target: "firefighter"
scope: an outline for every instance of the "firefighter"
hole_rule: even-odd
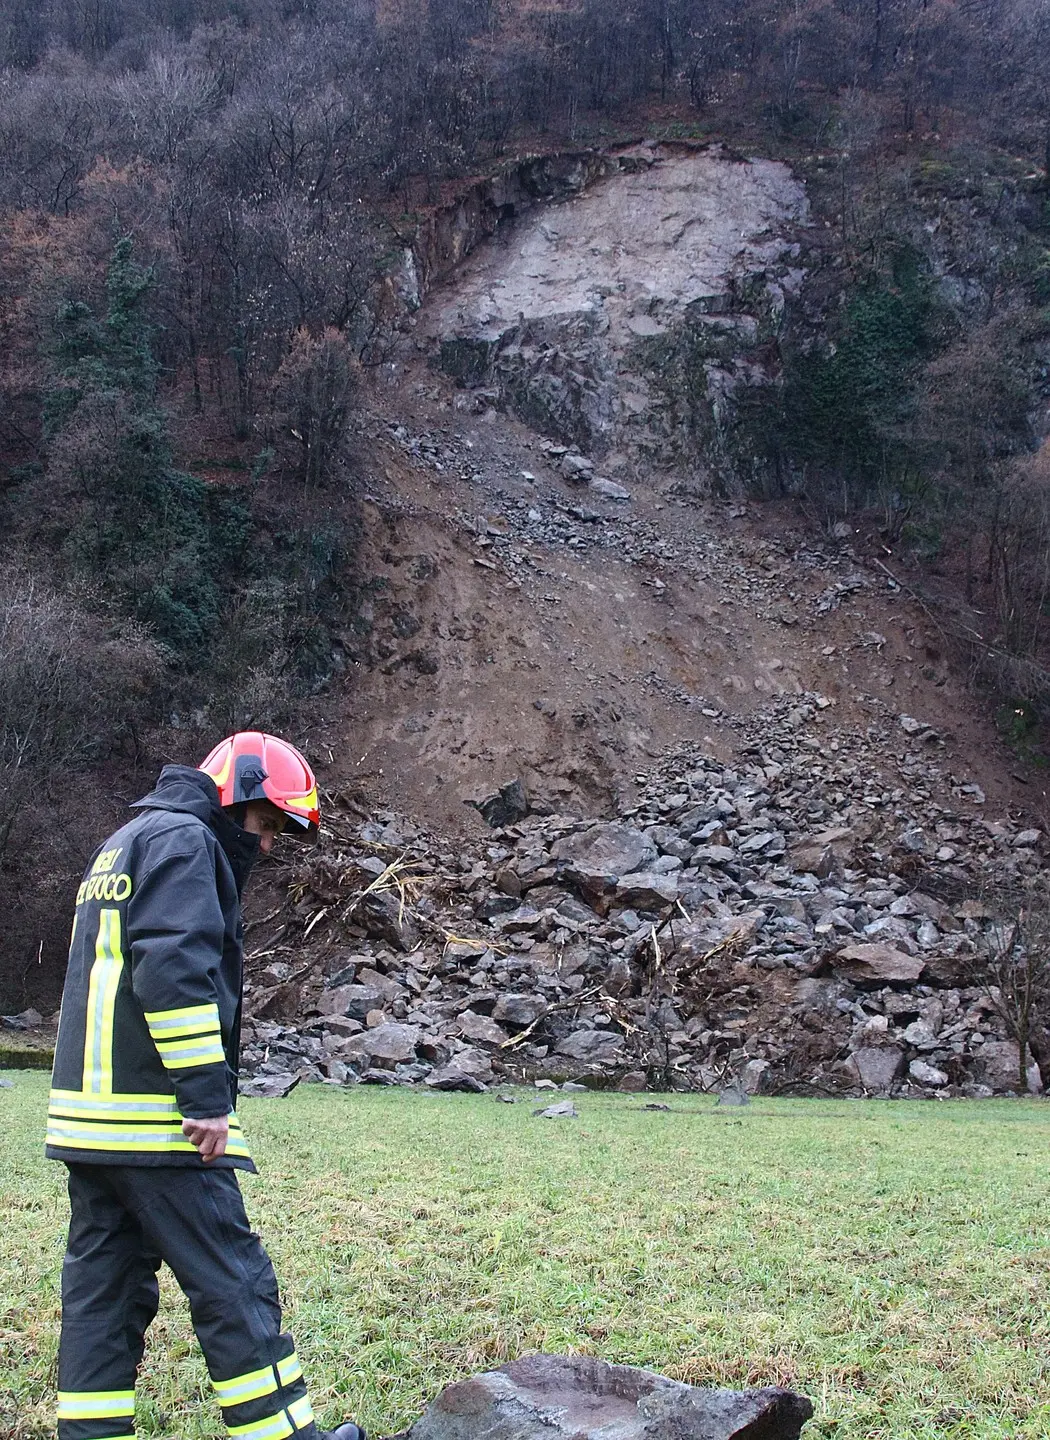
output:
[[[304,838],[316,835],[320,818],[314,774],[301,754],[287,742],[256,731],[226,738],[197,769],[166,765],[154,791],[135,804],[136,815],[97,850],[79,887],[49,1102],[47,1156],[67,1164],[71,1219],[63,1270],[58,1419],[58,1440],[134,1440],[134,1389],[147,1329],[158,1311],[158,1266],[165,1261],[190,1302],[192,1320],[229,1433],[241,1440],[366,1440],[352,1421],[326,1433],[317,1429],[292,1337],[282,1332],[279,1296],[271,1261],[247,1221],[235,1171],[255,1170],[236,1111],[243,959],[241,893],[251,865],[285,827]]]

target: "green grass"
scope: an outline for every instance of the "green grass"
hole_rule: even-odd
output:
[[[242,1113],[262,1174],[244,1179],[248,1208],[273,1256],[318,1413],[329,1423],[349,1414],[382,1432],[402,1428],[444,1383],[530,1350],[579,1351],[649,1367],[697,1384],[788,1384],[810,1395],[818,1410],[808,1436],[851,1440],[951,1440],[1050,1434],[1050,1332],[1045,1295],[1050,1262],[1050,1107],[1038,1102],[919,1103],[759,1101],[743,1112],[717,1111],[706,1097],[673,1097],[671,1114],[643,1111],[644,1097],[583,1094],[575,1122],[534,1119],[534,1093],[513,1107],[479,1096],[302,1087],[285,1102],[245,1102]],[[4,1143],[0,1183],[0,1432],[8,1440],[50,1436],[64,1219],[62,1169],[40,1157],[46,1076],[19,1072],[14,1090],[0,1090]],[[199,1440],[222,1433],[183,1303],[169,1280],[151,1340],[138,1406],[140,1435]]]

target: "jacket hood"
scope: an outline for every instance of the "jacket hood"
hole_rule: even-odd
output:
[[[223,816],[219,801],[218,790],[210,776],[192,767],[180,765],[165,765],[154,790],[133,804],[131,808],[151,808],[192,814],[206,823],[211,823],[216,816]]]
[[[246,831],[233,820],[219,804],[219,793],[213,779],[204,772],[189,766],[168,765],[163,768],[154,791],[133,803],[132,808],[155,809],[191,814],[207,825],[215,835],[232,866],[239,894],[259,851],[259,837]]]

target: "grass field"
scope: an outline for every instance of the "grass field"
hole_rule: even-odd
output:
[[[781,1382],[807,1393],[818,1411],[806,1435],[840,1440],[1050,1436],[1050,1371],[1046,1284],[1050,1268],[1050,1106],[1038,1102],[904,1103],[760,1100],[744,1111],[717,1110],[706,1096],[670,1097],[671,1113],[645,1112],[641,1096],[582,1095],[579,1120],[534,1119],[535,1093],[503,1106],[492,1097],[301,1087],[287,1101],[244,1102],[242,1113],[262,1174],[244,1181],[249,1212],[273,1255],[317,1412],[328,1424],[352,1415],[380,1433],[402,1428],[443,1384],[530,1350],[577,1351],[654,1368],[695,1384],[742,1386]],[[0,1436],[8,1440],[50,1437],[58,1320],[57,1290],[64,1240],[63,1170],[40,1156],[47,1076],[20,1071],[0,1094]],[[199,1440],[223,1433],[184,1304],[168,1278],[139,1391],[139,1435]]]

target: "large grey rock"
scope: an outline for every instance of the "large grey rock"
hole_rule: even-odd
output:
[[[356,976],[356,983],[366,988],[374,990],[380,995],[385,1003],[392,1003],[396,1000],[406,998],[409,993],[405,987],[391,977],[383,974],[376,970],[366,966],[359,969]]]
[[[498,999],[492,1013],[492,1019],[498,1023],[507,1025],[513,1030],[523,1030],[547,1013],[548,1003],[541,995],[526,993],[506,993]]]
[[[620,877],[648,870],[658,857],[657,849],[651,840],[638,829],[621,823],[600,823],[581,833],[563,838],[552,849],[553,857],[564,865],[566,877],[587,893],[598,894],[613,888]]]
[[[865,1090],[880,1093],[887,1092],[900,1076],[904,1063],[903,1051],[893,1046],[879,1047],[862,1047],[849,1056],[846,1069]]]
[[[624,1043],[622,1035],[616,1032],[601,1030],[580,1030],[571,1034],[559,1042],[555,1048],[555,1053],[589,1063],[603,1064],[615,1061],[622,1052]]]
[[[419,932],[413,919],[397,892],[378,891],[367,894],[355,911],[355,918],[365,925],[368,935],[387,941],[405,952],[413,951],[419,943]]]
[[[473,1047],[466,1047],[451,1056],[447,1064],[431,1072],[424,1082],[430,1087],[443,1090],[460,1090],[480,1093],[485,1091],[494,1078],[492,1066],[488,1056]]]
[[[478,1043],[496,1046],[502,1046],[508,1039],[508,1033],[497,1023],[489,1017],[468,1010],[461,1013],[457,1019],[461,1035],[466,1039]]]
[[[737,915],[713,918],[674,919],[660,933],[660,945],[668,955],[673,955],[676,968],[683,968],[701,961],[711,952],[728,943],[735,947],[742,946],[751,940],[765,923],[766,915],[762,909],[750,909]]]
[[[478,1077],[450,1064],[434,1070],[426,1078],[424,1082],[428,1087],[446,1091],[462,1091],[470,1093],[486,1093],[488,1084]]]
[[[526,817],[529,813],[529,804],[523,782],[520,778],[505,784],[496,792],[480,800],[471,800],[466,802],[478,811],[487,824],[492,828],[497,829],[510,825]]]
[[[975,1052],[976,1062],[974,1067],[979,1073],[978,1078],[997,1092],[1010,1092],[1016,1089],[1018,1081],[1018,1045],[1014,1039],[989,1040]],[[1038,1070],[1033,1065],[1028,1065],[1028,1090],[1033,1093],[1039,1093]]]
[[[867,943],[847,946],[839,952],[833,963],[837,973],[858,984],[916,983],[925,969],[925,961],[919,957],[913,957],[887,943]]]
[[[322,991],[316,1006],[322,1015],[343,1016],[363,1022],[370,1011],[380,1007],[384,998],[379,988],[369,985],[352,984]]]
[[[821,878],[826,878],[840,868],[848,859],[857,837],[854,831],[847,827],[835,827],[826,829],[790,846],[788,856],[793,868],[800,873],[811,873]]]
[[[634,909],[645,911],[658,911],[672,905],[678,896],[678,882],[673,874],[662,874],[654,872],[639,872],[620,877],[616,883],[615,890],[617,902]]]
[[[751,1391],[703,1390],[670,1380],[650,1371],[611,1364],[590,1357],[531,1355],[445,1388],[411,1429],[410,1440],[798,1440],[803,1425],[812,1416],[812,1406],[806,1398],[775,1387]]]
[[[423,1035],[420,1027],[406,1024],[386,1023],[349,1039],[341,1050],[341,1058],[362,1057],[381,1067],[387,1067],[415,1059],[417,1045]]]
[[[241,1097],[258,1098],[285,1098],[300,1082],[300,1075],[291,1073],[274,1074],[254,1076],[240,1082],[238,1092]]]
[[[920,1059],[912,1060],[909,1069],[909,1076],[919,1084],[936,1087],[943,1087],[949,1083],[948,1073]]]

